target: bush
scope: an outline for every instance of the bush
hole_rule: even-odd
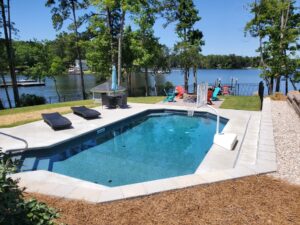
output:
[[[15,225],[19,224],[26,225],[50,225],[54,224],[53,219],[58,218],[58,214],[54,209],[50,208],[45,204],[41,203],[34,199],[25,200],[23,194],[24,189],[18,188],[18,183],[7,175],[16,171],[16,162],[11,159],[8,155],[3,153],[0,150],[0,224],[11,225]]]
[[[164,96],[166,95],[165,91],[168,92],[174,89],[174,85],[170,82],[168,81],[162,85],[158,85],[157,88],[157,95],[160,96]]]
[[[31,94],[22,94],[20,98],[20,103],[22,107],[27,106],[41,105],[46,103],[46,99],[44,97]]]

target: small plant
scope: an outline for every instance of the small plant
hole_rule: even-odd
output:
[[[23,195],[24,189],[22,189],[18,186],[18,182],[9,177],[8,175],[16,171],[17,161],[13,161],[10,156],[0,151],[0,224],[11,225],[16,225],[20,224],[25,225],[50,225],[55,224],[53,220],[59,216],[57,212],[53,208],[49,208],[45,203],[41,203],[34,199],[25,200]]]
[[[31,94],[22,94],[20,98],[20,103],[22,107],[26,106],[41,105],[46,103],[46,99],[44,97]]]

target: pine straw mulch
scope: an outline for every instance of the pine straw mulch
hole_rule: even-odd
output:
[[[60,210],[61,218],[56,222],[62,222],[71,225],[86,225],[115,224],[119,225],[124,224],[202,224],[220,224],[231,225],[235,224],[239,225],[246,224],[276,224],[280,225],[291,224],[300,224],[300,186],[291,185],[283,181],[272,178],[268,176],[252,176],[250,177],[206,185],[202,185],[184,189],[164,192],[153,195],[138,198],[99,204],[90,204],[86,202],[66,200],[37,194],[28,194],[27,197],[34,197]]]

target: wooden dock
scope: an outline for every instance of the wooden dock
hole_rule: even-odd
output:
[[[31,82],[25,81],[27,82],[17,82],[17,86],[20,87],[25,87],[40,86],[45,86],[45,82],[40,82],[32,81],[34,82],[29,81]],[[5,86],[2,82],[0,85],[0,88],[9,87],[13,86],[12,85],[12,83],[6,83],[6,84]]]

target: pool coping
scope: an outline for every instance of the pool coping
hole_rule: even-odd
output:
[[[219,146],[213,144],[210,150],[194,174],[163,179],[115,187],[109,187],[47,171],[36,171],[24,172],[11,175],[14,179],[20,179],[20,186],[26,187],[28,192],[35,192],[63,198],[83,200],[94,203],[98,203],[153,194],[158,192],[184,188],[201,184],[205,184],[254,175],[276,171],[277,167],[272,122],[271,118],[269,118],[271,107],[270,99],[266,98],[262,112],[257,112],[230,110],[219,110],[221,116],[230,119],[222,131],[227,132],[233,132],[238,131],[238,138],[239,142],[234,151],[226,150]],[[187,110],[191,108],[186,107],[159,105],[131,104],[142,107],[145,111],[146,108],[163,109],[179,109]],[[195,111],[202,111],[207,112],[210,110],[201,108]],[[138,110],[135,114],[142,112]],[[240,129],[244,129],[241,133]],[[66,115],[71,117],[73,115]]]

